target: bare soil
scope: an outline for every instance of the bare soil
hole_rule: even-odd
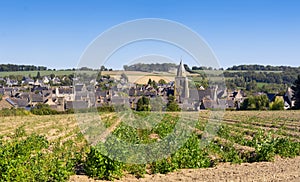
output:
[[[131,175],[126,175],[120,180],[114,180],[120,182],[134,182],[138,181],[145,182],[173,182],[178,181],[189,182],[204,181],[208,182],[223,181],[228,181],[232,182],[241,181],[279,181],[300,182],[300,156],[293,159],[276,158],[274,162],[245,163],[239,164],[222,163],[217,166],[213,168],[199,169],[182,169],[175,172],[164,175],[162,174],[147,175],[143,178],[138,179]],[[89,182],[96,181],[85,176],[75,175],[70,178],[70,182]]]

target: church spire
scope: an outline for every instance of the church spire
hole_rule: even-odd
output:
[[[186,76],[185,69],[183,63],[181,58],[181,60],[179,66],[177,70],[177,77],[185,77]]]

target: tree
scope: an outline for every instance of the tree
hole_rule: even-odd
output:
[[[256,81],[252,81],[246,84],[246,90],[249,91],[255,91],[257,89],[257,85]]]
[[[51,72],[50,77],[52,80],[55,76],[55,74],[53,73],[52,74]]]
[[[293,91],[293,99],[295,99],[295,103],[294,108],[296,109],[300,109],[300,75],[298,75],[298,76],[294,83],[292,87],[291,87]]]
[[[258,95],[260,96],[249,97],[244,100],[241,107],[242,110],[263,110],[267,109],[268,106],[269,108],[269,100],[267,96],[265,95]]]
[[[41,76],[39,70],[37,73],[36,79],[41,79]]]
[[[171,94],[168,98],[167,108],[166,111],[181,111],[181,110],[175,99],[176,98],[172,95]]]
[[[152,85],[152,81],[150,77],[147,84],[149,85]]]
[[[270,103],[270,110],[284,110],[284,99],[281,97],[276,97],[274,102]]]
[[[265,95],[258,95],[260,96],[255,96],[254,99],[255,99],[256,109],[259,110],[263,110],[267,109],[268,106],[269,108],[269,100],[267,96]]]
[[[100,70],[97,74],[96,80],[97,82],[101,82],[102,77],[101,72]]]
[[[157,82],[162,85],[167,84],[167,82],[163,79],[161,79]]]
[[[137,103],[137,107],[136,110],[139,111],[150,111],[151,107],[150,109],[150,105],[149,98],[148,98],[144,96],[143,97],[139,99]]]

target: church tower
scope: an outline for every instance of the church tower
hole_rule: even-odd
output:
[[[179,99],[177,100],[181,103],[188,98],[189,98],[189,93],[188,80],[186,75],[186,71],[182,62],[182,60],[181,60],[177,70],[177,74],[175,78],[175,97]]]

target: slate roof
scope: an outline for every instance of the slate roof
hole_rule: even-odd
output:
[[[134,97],[136,90],[135,92],[135,88],[130,88],[128,94],[128,95],[132,97],[133,95]]]
[[[88,108],[88,102],[86,101],[67,101],[66,104],[66,109],[83,109]]]
[[[38,94],[32,94],[31,97],[31,101],[34,102],[40,102],[40,103],[44,102],[43,97],[42,95]]]
[[[39,91],[48,90],[48,88],[46,87],[34,86],[31,90],[31,92]]]
[[[212,93],[210,89],[206,89],[208,90],[199,90],[199,100],[201,100],[205,98],[206,97],[211,97],[211,93]]]
[[[76,92],[83,91],[83,89],[84,85],[82,84],[77,84],[79,85],[75,85],[75,90]]]
[[[73,89],[71,88],[58,88],[59,93],[62,94],[72,94],[73,93]]]
[[[102,91],[96,91],[95,96],[97,97],[101,96],[102,97],[106,97],[108,95],[108,91],[104,90],[100,90]]]
[[[26,92],[22,92],[19,97],[22,99],[26,99],[29,100],[30,98],[30,93]]]
[[[275,100],[276,96],[276,94],[272,94],[268,93],[267,96],[270,102],[273,102]]]
[[[15,107],[22,108],[26,108],[24,107],[28,106],[29,103],[27,99],[12,98],[7,98],[6,101]]]

